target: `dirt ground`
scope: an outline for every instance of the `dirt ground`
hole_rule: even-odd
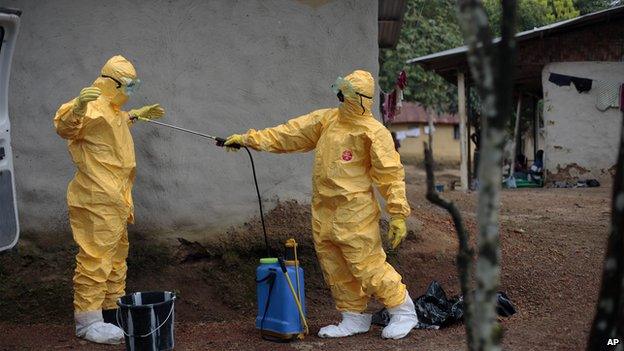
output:
[[[267,226],[272,237],[271,246],[276,252],[284,238],[295,236],[301,245],[300,254],[306,274],[306,291],[311,333],[304,341],[285,344],[263,342],[253,325],[256,312],[254,272],[258,257],[264,256],[261,234],[257,220],[228,231],[207,236],[202,245],[159,243],[137,234],[132,234],[129,264],[128,291],[175,290],[180,297],[176,307],[176,350],[462,350],[466,342],[462,324],[439,330],[415,330],[404,340],[388,341],[380,339],[380,329],[376,326],[368,334],[337,340],[320,339],[314,335],[322,325],[339,320],[339,315],[333,308],[328,289],[324,285],[311,245],[308,207],[287,201],[269,214]],[[580,350],[584,348],[594,311],[610,214],[610,185],[598,188],[584,189],[532,189],[503,191],[501,218],[502,267],[501,288],[517,306],[518,314],[501,320],[504,331],[503,347],[507,350]],[[0,255],[0,350],[122,350],[124,346],[99,346],[76,339],[73,335],[71,278],[74,250],[69,233],[61,233],[55,238],[42,239],[25,233],[18,250]],[[424,197],[424,173],[413,166],[407,166],[408,196],[413,212],[410,222],[411,235],[396,252],[388,252],[389,260],[403,276],[413,298],[423,294],[428,284],[434,279],[441,283],[450,296],[459,293],[454,262],[457,244],[451,220],[443,211],[430,205]],[[476,193],[445,191],[442,195],[455,201],[461,209],[471,234],[475,235]],[[455,172],[438,172],[440,183],[451,183],[455,178]],[[370,310],[375,311],[380,306],[372,302]]]

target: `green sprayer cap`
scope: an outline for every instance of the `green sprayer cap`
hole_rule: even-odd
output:
[[[261,258],[260,261],[261,264],[274,264],[278,263],[278,259],[276,258],[271,257],[269,258]]]

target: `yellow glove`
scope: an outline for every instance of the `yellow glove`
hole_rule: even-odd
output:
[[[158,104],[152,104],[154,105],[149,105],[136,109],[128,111],[131,118],[137,118],[143,120],[150,120],[157,119],[164,116],[165,112],[163,108]]]
[[[404,240],[407,235],[407,231],[405,219],[400,217],[391,219],[388,230],[387,237],[390,242],[393,249],[394,249]]]
[[[96,100],[101,94],[101,90],[98,88],[90,86],[82,89],[78,97],[74,101],[73,112],[78,115],[83,116],[85,115],[88,102]]]
[[[227,146],[231,145],[235,145],[244,146],[245,144],[244,140],[244,136],[239,134],[234,134],[226,138],[224,145],[226,147],[226,151],[238,151],[238,148],[230,147]]]

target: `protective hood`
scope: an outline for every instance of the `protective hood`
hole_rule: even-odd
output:
[[[120,81],[124,78],[128,78],[132,80],[137,79],[137,74],[135,69],[131,62],[127,60],[127,59],[120,55],[117,55],[112,57],[106,62],[101,71],[101,76],[109,76]]]
[[[346,97],[343,103],[341,103],[339,108],[342,114],[347,117],[366,116],[372,116],[372,111],[373,97],[375,89],[375,84],[373,76],[369,72],[361,70],[356,70],[345,77],[345,80],[349,82],[354,89],[356,94],[356,97]]]
[[[137,76],[136,70],[130,61],[120,55],[117,55],[112,57],[106,62],[101,71],[101,76],[97,78],[93,84],[93,86],[100,88],[102,90],[102,94],[114,107],[121,107],[127,102],[128,98],[117,82],[121,82],[125,80],[135,80]]]

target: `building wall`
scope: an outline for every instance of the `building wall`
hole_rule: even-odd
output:
[[[337,76],[344,76],[354,69],[367,69],[376,77],[378,72],[377,21],[377,0],[316,1],[254,0],[238,1],[222,0],[134,1],[58,0],[54,1],[6,0],[1,5],[24,10],[10,84],[10,105],[20,218],[23,232],[52,233],[69,229],[64,192],[74,172],[65,141],[55,134],[51,119],[59,106],[77,95],[81,88],[91,84],[108,58],[121,53],[134,62],[143,84],[127,105],[128,109],[156,102],[161,103],[168,113],[163,121],[221,136],[275,125],[315,109],[336,106],[337,100],[329,87]],[[248,158],[245,152],[227,153],[206,140],[146,124],[133,126],[138,166],[134,193],[137,222],[130,230],[156,234],[202,233],[246,221],[258,212]],[[311,155],[275,155],[254,153],[262,195],[269,209],[279,200],[296,199],[308,201],[311,189]]]
[[[586,93],[578,93],[574,86],[560,87],[548,81],[551,72],[604,81],[621,81],[624,76],[624,62],[563,62],[549,64],[542,70],[542,78],[544,94],[545,166],[550,180],[581,178],[599,178],[608,177],[614,168],[622,122],[622,114],[616,107],[603,112],[595,107],[596,97],[596,88]]]
[[[525,77],[529,80],[539,76],[543,69],[543,66],[553,62],[573,62],[590,61],[594,62],[621,61],[624,56],[624,20],[620,18],[610,18],[587,26],[570,28],[561,31],[548,33],[544,38],[518,42],[518,62],[527,63],[519,66],[516,75]]]
[[[446,124],[439,124],[435,126],[433,143],[434,159],[439,162],[459,164],[460,160],[460,152],[459,139],[454,139],[454,126]],[[408,130],[414,128],[420,128],[420,135],[417,137],[409,137],[401,141],[401,147],[399,151],[404,160],[408,160],[408,162],[412,160],[419,161],[424,158],[423,150],[423,142],[428,142],[428,136],[425,132],[425,127],[428,125],[424,123],[418,124],[405,124],[391,125],[390,130],[395,132]]]

